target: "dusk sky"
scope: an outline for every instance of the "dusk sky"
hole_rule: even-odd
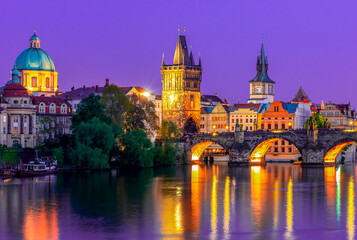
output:
[[[39,0],[29,1],[1,1],[0,12],[1,51],[0,56],[0,85],[5,84],[10,78],[10,72],[18,55],[29,46],[29,39],[35,29],[41,40],[41,46],[53,59],[58,75],[60,91],[67,91],[73,86],[77,87],[98,85],[104,85],[106,77],[119,86],[141,86],[161,95],[160,65],[162,53],[165,53],[165,63],[172,63],[177,37],[177,26],[186,26],[187,45],[192,45],[196,63],[200,51],[203,67],[202,94],[218,94],[232,104],[238,101],[245,102],[249,96],[249,82],[256,74],[256,57],[260,47],[262,34],[264,34],[264,44],[269,60],[269,77],[276,82],[275,93],[275,100],[287,101],[291,100],[301,85],[312,101],[316,103],[331,101],[338,103],[346,103],[350,100],[353,107],[357,107],[356,85],[357,77],[357,1],[313,0],[246,0],[212,1],[134,0],[70,1]]]

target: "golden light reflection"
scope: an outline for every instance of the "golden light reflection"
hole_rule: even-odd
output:
[[[329,214],[333,213],[333,210],[335,206],[336,196],[335,197],[336,193],[336,167],[332,166],[334,167],[326,167],[324,168],[325,184],[325,188],[326,196],[327,206],[329,210],[326,212]]]
[[[59,239],[58,218],[58,211],[57,206],[52,206],[51,209],[45,206],[44,201],[41,201],[36,207],[36,208],[31,205],[27,210],[26,215],[23,226],[24,238],[26,240],[46,240],[48,239],[55,240]]]
[[[351,142],[347,142],[339,144],[329,150],[326,154],[324,158],[324,162],[327,163],[334,163],[336,162],[336,158],[339,153],[340,153],[342,149],[349,145],[353,143],[353,141],[349,141]]]
[[[229,227],[230,219],[230,179],[228,175],[226,178],[225,184],[224,197],[224,224],[223,228],[224,232],[224,239],[229,239],[230,225]]]
[[[192,157],[192,161],[196,161],[200,159],[200,157],[206,148],[212,144],[214,143],[212,142],[201,142],[203,143],[199,143],[192,147],[191,152]]]
[[[292,238],[293,224],[293,184],[291,176],[289,179],[288,186],[287,195],[286,214],[286,228],[285,237],[288,239]]]
[[[176,231],[178,232],[182,230],[182,225],[181,210],[181,203],[177,203],[175,209],[175,219]]]
[[[161,232],[164,236],[167,235],[177,235],[182,234],[184,230],[183,223],[183,211],[181,203],[182,195],[182,188],[177,188],[175,189],[171,189],[166,192],[161,194],[161,199],[158,200],[161,210],[160,212]]]
[[[250,156],[250,162],[253,163],[262,163],[264,160],[265,155],[267,151],[273,143],[274,143],[279,140],[278,138],[274,138],[265,141],[259,144],[253,151]]]
[[[279,183],[278,179],[275,179],[274,186],[274,216],[273,223],[274,229],[277,229],[278,227],[279,212],[280,206],[279,202],[280,198],[279,193],[280,193],[279,188]]]
[[[218,183],[215,171],[216,169],[213,165],[212,170],[213,174],[212,185],[211,204],[211,230],[210,239],[217,239],[217,181]]]
[[[253,223],[256,228],[257,231],[261,231],[263,227],[264,223],[263,224],[263,219],[265,211],[264,201],[265,197],[265,192],[263,189],[266,178],[266,169],[260,166],[252,166],[250,167],[251,183],[251,201],[252,217]]]
[[[348,239],[350,240],[355,239],[355,201],[354,184],[353,177],[351,177],[348,184],[348,193],[347,212],[347,231]]]
[[[192,228],[193,233],[199,233],[200,225],[200,219],[201,205],[200,188],[200,184],[199,179],[201,172],[198,165],[193,165],[191,171],[191,213],[192,213],[190,226],[191,224]]]

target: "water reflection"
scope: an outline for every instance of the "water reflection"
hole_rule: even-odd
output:
[[[268,164],[267,166],[239,167],[229,167],[225,165],[200,165],[161,169],[149,169],[137,171],[124,171],[69,173],[59,173],[57,177],[53,176],[31,179],[14,179],[0,183],[0,233],[1,239],[124,239],[293,239],[356,239],[355,203],[355,179],[356,170],[355,166],[346,166],[323,168],[312,168],[306,169],[288,164]]]

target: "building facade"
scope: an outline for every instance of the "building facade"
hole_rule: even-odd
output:
[[[195,133],[199,131],[200,124],[201,102],[201,91],[200,87],[202,79],[202,73],[201,58],[198,65],[195,64],[192,52],[189,54],[185,36],[179,34],[176,46],[173,64],[169,65],[165,64],[163,57],[162,62],[161,70],[162,92],[163,120],[169,120],[174,122],[182,132],[189,133]]]
[[[30,94],[38,96],[43,95],[50,96],[55,95],[58,91],[58,84],[57,77],[58,73],[55,71],[55,67],[53,62],[51,58],[45,51],[41,49],[40,44],[40,40],[36,33],[30,38],[30,47],[22,52],[17,58],[14,65],[14,69],[17,69],[19,72],[19,82],[28,90]]]
[[[36,109],[36,145],[42,144],[47,140],[55,141],[57,139],[61,136],[64,135],[72,134],[70,127],[71,127],[71,122],[72,112],[71,105],[66,101],[61,98],[57,97],[36,96],[32,96],[31,100]]]
[[[12,82],[5,87],[1,101],[0,105],[1,107],[1,113],[0,128],[1,132],[0,136],[2,145],[11,146],[15,143],[19,143],[24,147],[36,147],[36,137],[35,133],[36,123],[36,110],[34,106],[31,101],[31,97],[28,92],[26,88],[19,83],[19,72],[15,69],[12,73]]]
[[[256,76],[251,80],[249,81],[250,85],[250,98],[248,99],[248,103],[269,103],[274,101],[274,88],[275,82],[269,78],[268,73],[268,60],[266,55],[265,55],[263,43],[262,41],[261,47],[260,54],[257,58],[256,68],[257,72]]]
[[[203,133],[215,133],[228,132],[229,130],[229,107],[220,103],[219,102],[216,106],[202,107],[201,110],[201,119],[200,132]]]
[[[258,114],[261,104],[257,104],[249,103],[247,104],[234,104],[230,111],[229,116],[229,122],[230,126],[229,127],[230,131],[235,131],[236,125],[237,123],[242,126],[243,130],[248,131],[254,131],[258,129],[258,122],[259,124]]]
[[[353,108],[352,110],[350,103],[346,104],[337,104],[330,102],[329,102],[324,105],[324,108],[319,110],[319,113],[324,117],[331,121],[331,128],[335,129],[339,129],[356,130],[356,112]]]

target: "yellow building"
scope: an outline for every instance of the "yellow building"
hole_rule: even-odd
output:
[[[219,102],[216,106],[202,107],[201,110],[201,121],[200,132],[203,133],[212,133],[217,132],[215,133],[228,132],[229,130],[229,117],[228,113],[229,111],[229,107],[220,103]]]
[[[252,131],[257,130],[257,126],[259,125],[259,121],[258,112],[261,105],[262,104],[247,103],[249,104],[234,104],[229,114],[229,127],[230,131],[235,131],[236,122],[237,123],[243,127],[243,130],[248,131]]]
[[[19,72],[19,80],[22,85],[27,88],[30,94],[37,96],[43,95],[48,96],[54,95],[58,90],[57,76],[58,74],[55,70],[54,64],[51,58],[45,51],[40,48],[40,39],[35,33],[30,39],[30,47],[22,52],[17,58],[15,62],[14,69],[17,69]]]
[[[174,58],[172,65],[166,65],[163,58],[162,61],[161,71],[162,89],[163,120],[171,120],[177,125],[179,129],[185,133],[195,133],[199,131],[200,121],[201,96],[200,89],[202,71],[201,62],[200,60],[198,65],[195,64],[192,52],[189,55],[185,36],[181,35],[178,38]]]

